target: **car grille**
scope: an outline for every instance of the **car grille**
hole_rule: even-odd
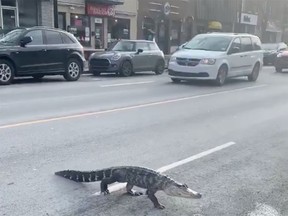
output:
[[[205,72],[195,73],[180,72],[172,70],[169,70],[168,72],[170,76],[186,77],[188,78],[191,77],[191,78],[194,77],[209,77],[209,74]]]
[[[176,58],[177,64],[183,66],[194,66],[198,65],[201,60],[199,59],[182,58]]]
[[[110,61],[107,59],[91,59],[90,62],[90,69],[95,70],[103,70],[108,69],[110,65]]]

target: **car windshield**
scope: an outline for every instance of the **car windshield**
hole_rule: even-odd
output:
[[[280,45],[276,44],[272,43],[274,44],[262,44],[262,49],[265,50],[270,50],[268,51],[273,50],[277,50],[279,46]]]
[[[135,51],[135,43],[128,41],[119,41],[119,42],[115,44],[115,46],[110,50],[115,51],[127,52],[131,52]]]
[[[230,43],[232,39],[232,37],[228,36],[222,36],[224,35],[218,36],[204,35],[200,35],[195,37],[184,46],[184,49],[198,50],[213,51],[225,52],[227,50]]]
[[[14,30],[13,30],[6,34],[5,36],[0,39],[0,43],[15,43],[16,41],[22,33],[23,33],[24,29],[16,29]]]

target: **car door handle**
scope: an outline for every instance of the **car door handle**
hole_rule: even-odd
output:
[[[247,55],[241,55],[240,57],[242,58],[243,57],[247,57]]]
[[[46,52],[48,50],[46,49],[42,49],[42,51]]]

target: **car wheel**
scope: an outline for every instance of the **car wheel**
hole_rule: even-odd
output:
[[[173,78],[171,78],[172,82],[175,83],[180,83],[181,81],[181,79]]]
[[[158,61],[156,67],[155,66],[155,71],[156,75],[160,75],[164,73],[165,67],[165,63],[162,61]]]
[[[128,77],[132,75],[133,73],[133,69],[132,64],[128,61],[124,61],[122,64],[120,71],[121,76]]]
[[[0,60],[0,85],[8,85],[13,81],[15,73],[15,69],[14,67],[9,61],[5,60]]]
[[[255,82],[258,78],[260,72],[260,68],[259,64],[256,64],[253,69],[252,73],[248,76],[248,80],[251,82]]]
[[[276,72],[281,73],[282,72],[282,68],[276,68]]]
[[[40,80],[45,76],[41,74],[37,74],[32,76],[34,78],[32,79],[39,80]]]
[[[222,65],[218,71],[218,73],[217,77],[215,81],[215,84],[218,86],[223,86],[225,83],[227,78],[228,70],[227,66],[223,65]]]
[[[67,81],[77,81],[80,77],[82,73],[83,70],[79,61],[78,60],[73,58],[74,59],[69,59],[68,64],[67,62],[67,67],[65,72],[64,77]]]

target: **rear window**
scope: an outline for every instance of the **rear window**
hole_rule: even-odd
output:
[[[159,50],[158,46],[154,43],[149,43],[150,50],[155,50],[153,51],[158,50]]]
[[[64,43],[67,44],[71,44],[75,43],[69,36],[63,33],[61,33],[62,38]]]
[[[47,44],[63,44],[63,43],[60,33],[55,31],[48,31],[50,30],[46,31],[46,34]]]

